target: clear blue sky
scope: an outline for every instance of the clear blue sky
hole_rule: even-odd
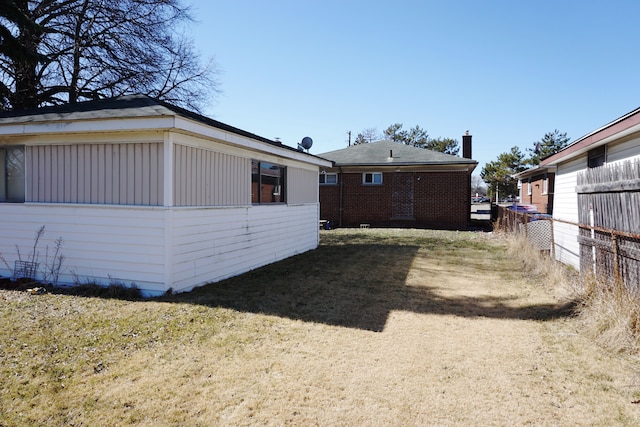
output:
[[[347,131],[352,131],[352,139],[365,128],[376,128],[380,133],[393,123],[403,123],[405,130],[418,125],[434,137],[460,138],[467,129],[473,136],[473,158],[480,163],[474,174],[479,174],[484,164],[516,145],[524,151],[548,132],[558,129],[574,140],[640,106],[639,1],[605,1],[451,1],[247,0],[184,0],[191,3],[198,22],[190,28],[196,47],[204,57],[214,56],[220,70],[220,95],[204,112],[208,116],[250,132],[294,146],[305,136],[313,137],[312,155],[347,147]]]

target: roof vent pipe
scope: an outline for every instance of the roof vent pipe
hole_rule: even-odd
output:
[[[393,158],[393,152],[394,151],[390,150],[389,158]]]

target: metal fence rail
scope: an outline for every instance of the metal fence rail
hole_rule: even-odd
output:
[[[577,238],[580,249],[580,268],[582,274],[592,272],[599,278],[610,279],[623,283],[628,289],[640,292],[640,234],[626,232],[594,226],[549,218],[539,219],[535,217],[499,206],[495,225],[497,229],[508,232],[522,234],[538,249],[549,252],[551,256],[555,259],[554,250],[555,246],[553,230],[555,222],[566,224],[578,227],[579,231]]]

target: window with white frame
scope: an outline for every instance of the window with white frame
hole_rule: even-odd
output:
[[[25,201],[25,166],[24,147],[9,146],[0,148],[0,202],[15,202],[17,203]]]
[[[532,195],[532,189],[531,178],[528,179],[527,191],[527,195]]]
[[[368,185],[381,185],[382,183],[382,173],[380,172],[370,172],[366,173],[363,173],[363,184]]]
[[[547,194],[548,190],[548,177],[547,173],[545,173],[543,179],[543,183],[542,194]]]
[[[337,184],[338,180],[337,177],[337,173],[321,173],[319,176],[319,183],[323,185],[333,185]]]

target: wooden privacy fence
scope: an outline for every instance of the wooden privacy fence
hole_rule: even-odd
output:
[[[577,238],[580,249],[580,263],[581,273],[593,272],[598,278],[611,279],[621,282],[629,289],[640,292],[640,234],[623,231],[586,224],[582,224],[550,218],[538,218],[534,215],[518,212],[502,207],[498,207],[498,216],[496,220],[496,228],[507,232],[523,234],[537,249],[548,252],[553,258],[555,246],[553,228],[555,222],[576,226],[580,230]]]
[[[578,174],[576,188],[578,207],[578,220],[580,224],[578,240],[580,247],[580,263],[581,271],[592,271],[599,276],[611,277],[617,280],[623,280],[625,284],[636,289],[640,289],[638,262],[640,256],[639,233],[640,227],[640,159],[587,169]]]

